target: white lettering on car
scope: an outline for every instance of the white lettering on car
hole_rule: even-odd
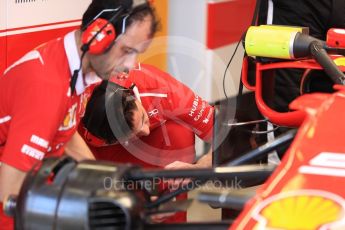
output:
[[[310,160],[309,165],[304,165],[299,168],[299,173],[306,174],[320,175],[324,176],[341,177],[345,177],[345,157],[344,153],[323,152],[318,155],[312,159]]]

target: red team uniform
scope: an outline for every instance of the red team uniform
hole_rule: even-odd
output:
[[[114,162],[138,164],[144,167],[163,167],[175,161],[180,161],[193,163],[195,159],[195,134],[205,141],[210,142],[212,135],[214,108],[187,87],[168,74],[149,65],[142,64],[139,69],[131,71],[127,80],[123,80],[111,79],[116,83],[128,88],[134,83],[139,91],[140,99],[148,115],[150,123],[150,135],[141,137],[135,141],[123,146],[119,144],[101,147],[93,145],[94,138],[89,139],[83,127],[79,129],[97,159],[102,160],[106,160]],[[181,222],[186,221],[186,213],[181,212],[165,221],[170,222]],[[184,194],[177,199],[183,199],[187,197]]]
[[[23,171],[28,171],[36,163],[46,157],[63,155],[64,145],[73,135],[85,110],[86,103],[91,94],[91,89],[90,85],[100,80],[94,75],[89,75],[83,78],[80,70],[76,88],[76,93],[71,96],[70,79],[74,70],[79,68],[80,60],[74,38],[75,33],[71,32],[64,37],[47,43],[30,52],[8,68],[0,78],[0,158],[2,162]],[[124,147],[119,144],[105,147],[90,147],[96,158],[116,162],[135,163],[148,167],[162,167],[177,160],[192,163],[195,157],[194,142],[194,134],[209,142],[212,135],[213,117],[214,109],[206,102],[184,85],[166,73],[148,65],[141,65],[140,70],[132,70],[127,81],[115,81],[123,86],[128,87],[134,82],[139,90],[140,99],[149,116],[151,135],[139,139],[133,144]],[[10,225],[6,224],[3,214],[1,212],[1,225],[7,229],[11,229]]]
[[[63,155],[64,145],[72,136],[75,132],[81,117],[84,113],[86,104],[91,92],[87,87],[100,79],[91,76],[83,78],[80,70],[75,93],[71,96],[70,81],[73,71],[79,68],[80,61],[74,37],[74,31],[64,37],[49,42],[28,53],[23,57],[8,68],[0,78],[0,161],[13,167],[23,171],[29,171],[32,166],[46,157]],[[5,221],[0,213],[1,222],[1,228],[10,229],[11,227],[6,227]]]
[[[137,163],[143,166],[157,167],[163,167],[177,160],[192,163],[195,157],[194,140],[195,134],[205,141],[210,142],[212,135],[214,108],[187,87],[168,74],[152,66],[141,64],[140,69],[132,70],[126,80],[110,79],[128,89],[134,82],[139,92],[141,102],[148,115],[150,123],[150,135],[142,137],[128,145],[123,145],[117,144],[103,147],[93,146],[92,139],[88,139],[84,128],[79,128],[97,159],[107,160],[115,162],[132,163]]]

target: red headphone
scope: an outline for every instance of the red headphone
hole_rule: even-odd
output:
[[[89,22],[82,30],[81,41],[82,39],[82,45],[81,49],[83,53],[82,52],[81,61],[87,52],[94,55],[99,55],[104,53],[113,45],[117,35],[117,33],[112,23],[113,22],[122,19],[122,29],[121,33],[124,33],[126,25],[126,19],[130,16],[132,9],[140,5],[151,4],[151,1],[147,0],[129,0],[130,5],[121,5],[115,9],[104,9]],[[74,70],[71,80],[70,85],[72,94],[74,93],[79,71],[82,69],[81,63],[79,69]],[[106,12],[114,12],[113,16],[107,20],[99,17]]]
[[[104,53],[112,44],[115,39],[116,35],[116,32],[114,26],[108,20],[101,18],[97,18],[90,24],[82,34],[82,39],[83,47],[86,47],[87,51],[91,54],[97,55],[100,54]]]
[[[120,19],[123,21],[121,34],[125,32],[125,25],[127,17],[131,14],[131,10],[125,9],[127,8],[123,6],[119,6],[118,8],[114,9],[105,9],[98,14],[86,27],[83,31],[82,36],[82,44],[83,42],[82,50],[91,54],[98,55],[103,53],[107,51],[111,47],[114,42],[117,35],[117,32],[114,27],[112,23],[113,22]],[[140,5],[147,4],[153,4],[147,0],[133,0],[131,8],[134,8]],[[109,19],[104,19],[99,17],[106,12],[114,12],[114,15]]]
[[[105,140],[94,135],[90,132],[84,127],[78,131],[81,131],[81,134],[84,138],[86,142],[90,145],[94,147],[103,147],[118,144],[118,142],[117,140],[110,143],[107,143]]]

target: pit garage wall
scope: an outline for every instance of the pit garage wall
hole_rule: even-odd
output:
[[[0,1],[0,73],[2,73],[5,68],[6,64],[7,66],[7,61],[6,57],[7,53],[7,40],[5,36],[6,35],[2,35],[3,31],[7,28],[7,1]]]
[[[0,0],[0,74],[12,63],[33,48],[45,42],[57,37],[61,36],[74,29],[79,27],[82,15],[91,1],[92,0]],[[154,4],[161,21],[161,29],[157,35],[166,39],[167,27],[167,16],[168,12],[167,5],[168,0],[157,0]],[[143,61],[146,63],[154,64],[160,68],[166,71],[166,41],[160,48],[164,54],[158,56],[150,55],[151,56]],[[148,53],[152,53],[151,48]]]
[[[168,70],[170,73],[193,89],[205,99],[212,102],[224,98],[222,82],[224,71],[226,66],[240,37],[250,24],[256,1],[251,0],[169,0],[169,21]],[[239,51],[234,60],[226,77],[226,90],[228,95],[236,95],[238,90],[243,53],[242,45],[240,45]]]
[[[0,47],[0,72],[2,73],[5,68],[28,51],[40,44],[53,38],[60,36],[77,27],[80,23],[80,19],[90,1],[91,0],[24,0],[0,0]]]
[[[168,72],[187,85],[207,101],[212,102],[225,98],[223,91],[223,77],[226,66],[232,54],[239,39],[250,24],[255,6],[256,0],[169,0],[168,41],[168,51],[167,58]],[[234,59],[226,76],[225,87],[228,96],[233,96],[237,94],[239,84],[243,53],[242,44]],[[196,137],[196,153],[199,158],[205,151],[204,144],[200,139]]]
[[[144,62],[152,64],[169,72],[196,91],[207,100],[214,101],[224,97],[222,87],[222,78],[226,64],[234,49],[234,43],[238,40],[250,21],[256,0],[155,0],[154,5],[160,18],[161,24],[159,33],[147,53],[139,58]],[[0,0],[0,74],[9,65],[28,51],[40,44],[51,39],[62,35],[79,26],[82,15],[91,0]],[[241,53],[239,53],[233,63],[227,76],[226,87],[228,94],[233,95],[237,92],[241,62]]]

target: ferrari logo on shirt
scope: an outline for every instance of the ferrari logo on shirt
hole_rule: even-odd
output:
[[[73,104],[75,105],[70,106],[72,107],[68,110],[66,117],[65,117],[62,125],[60,126],[59,131],[64,131],[69,129],[75,126],[76,124],[76,117],[77,103]]]
[[[88,101],[88,99],[90,95],[83,93],[80,98],[80,104],[81,106],[79,110],[83,111],[82,112],[81,116],[84,116],[85,111]]]

